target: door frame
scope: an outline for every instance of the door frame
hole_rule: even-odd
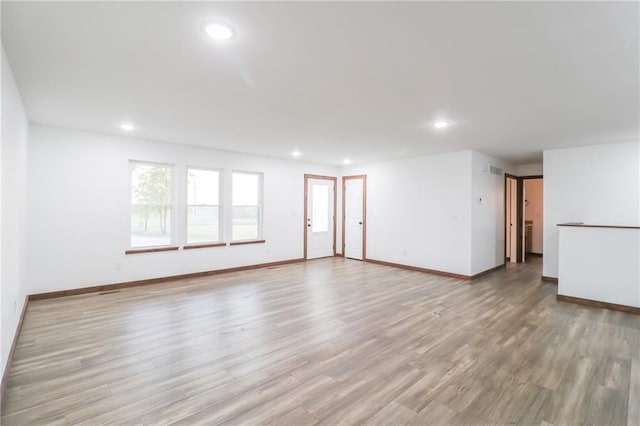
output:
[[[524,260],[523,252],[524,222],[524,210],[523,206],[524,202],[524,180],[533,179],[543,179],[543,175],[537,175],[517,176],[506,173],[504,175],[504,223],[503,228],[505,233],[504,238],[504,243],[505,265],[506,263],[506,238],[507,198],[507,178],[511,178],[516,180],[517,195],[516,196],[516,263],[522,263]]]
[[[525,235],[524,230],[525,217],[524,204],[524,181],[527,180],[540,179],[544,179],[542,175],[526,175],[518,178],[518,195],[519,193],[518,200],[519,217],[518,228],[519,229],[518,236],[518,240],[519,244],[518,249],[519,262],[526,262],[526,256],[524,244],[524,239]]]
[[[304,198],[303,233],[304,237],[303,250],[303,258],[307,261],[308,230],[307,232],[308,202],[308,183],[309,179],[326,180],[333,181],[333,247],[333,256],[336,256],[336,227],[337,205],[337,177],[309,174],[304,174]]]
[[[346,199],[346,181],[349,180],[362,179],[363,183],[363,196],[362,204],[363,208],[362,215],[362,260],[366,261],[366,220],[367,178],[367,174],[357,175],[343,176],[342,179],[342,256],[345,257],[345,249],[346,245],[345,241],[346,229],[345,231],[346,217],[345,201]]]
[[[504,220],[503,229],[505,234],[504,237],[504,262],[506,265],[508,257],[506,253],[507,247],[507,237],[506,232],[507,226],[507,211],[510,206],[507,206],[507,192],[511,190],[508,187],[508,178],[512,179],[516,181],[516,186],[517,188],[518,177],[507,173],[504,173]],[[516,258],[515,262],[518,262],[518,252],[519,254],[517,243],[519,240],[517,233],[517,226],[516,228]],[[517,195],[518,191],[516,188],[516,200],[511,199],[511,203],[516,202],[517,204]],[[516,212],[516,224],[518,221],[518,212]],[[515,241],[511,241],[512,246]],[[510,262],[513,259],[509,259]]]

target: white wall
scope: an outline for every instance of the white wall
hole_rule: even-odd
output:
[[[534,253],[541,254],[543,253],[543,229],[544,225],[543,208],[543,179],[526,179],[524,181],[525,199],[529,202],[525,207],[525,220],[529,220],[533,221],[532,232],[532,247],[531,251]]]
[[[543,163],[534,163],[530,164],[518,165],[515,169],[515,174],[518,176],[534,176],[543,175]]]
[[[506,164],[484,154],[470,151],[458,152],[348,167],[342,169],[342,175],[367,174],[367,258],[463,275],[473,275],[504,263],[504,176],[491,175],[488,168],[491,164],[505,169]],[[479,198],[483,200],[481,204],[477,202]]]
[[[14,337],[27,292],[26,279],[26,230],[25,215],[26,209],[28,121],[11,68],[3,48],[1,73],[2,97],[1,185],[1,204],[2,208],[1,225],[0,286],[0,300],[2,320],[1,335],[1,367],[4,372],[11,344]]]
[[[342,175],[367,174],[367,258],[466,275],[470,274],[470,237],[471,215],[469,204],[471,185],[470,171],[471,153],[467,151],[348,167],[343,169]]]
[[[558,223],[575,222],[605,225],[640,225],[640,142],[631,142],[544,151],[544,211],[543,276],[558,277]]]
[[[485,154],[473,151],[472,156],[472,165],[471,169],[472,189],[471,208],[472,212],[471,263],[471,275],[482,272],[504,263],[505,259],[505,219],[504,215],[505,203],[504,188],[505,184],[504,175],[497,175],[490,173],[490,166],[496,166],[508,171],[509,164]]]
[[[28,235],[30,274],[30,293],[36,293],[167,276],[299,258],[303,257],[303,224],[304,172],[337,176],[337,169],[295,161],[286,161],[172,144],[115,137],[48,127],[31,126],[29,164],[29,230]],[[185,165],[225,169],[224,180],[229,183],[231,170],[264,172],[264,223],[263,236],[267,243],[241,246],[146,254],[124,255],[129,243],[129,159],[177,164],[176,177],[177,185],[184,185]],[[182,212],[177,211],[177,223],[181,223]],[[225,199],[230,202],[230,195],[227,191]]]
[[[640,229],[625,229],[574,227],[559,227],[559,273],[558,294],[568,296],[635,307],[640,307]]]
[[[470,172],[471,153],[467,151],[377,163],[368,165],[348,167],[343,170],[342,175],[367,174],[367,258],[467,275],[470,270],[470,230],[471,218],[469,204],[469,197],[471,185]]]

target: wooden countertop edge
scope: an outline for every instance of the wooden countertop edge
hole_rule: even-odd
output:
[[[597,228],[601,228],[622,229],[640,229],[640,226],[632,226],[610,225],[596,225],[586,224],[578,222],[573,222],[575,223],[565,223],[557,224],[557,226],[570,227],[574,227]]]

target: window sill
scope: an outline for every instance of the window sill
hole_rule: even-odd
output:
[[[230,242],[229,245],[232,246],[240,245],[257,244],[266,243],[266,240],[250,240],[248,241],[240,241]]]
[[[175,251],[179,250],[179,246],[170,246],[166,247],[162,247],[146,248],[134,249],[126,250],[125,253],[127,255],[134,254],[151,253],[160,252],[171,251]]]
[[[223,247],[227,245],[227,244],[223,242],[218,242],[220,243],[211,243],[195,244],[185,245],[182,250],[198,249],[202,248]]]

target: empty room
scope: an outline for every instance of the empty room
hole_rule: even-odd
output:
[[[0,213],[1,425],[204,424],[281,425],[640,425],[640,2],[335,2],[7,1],[0,1],[2,49],[1,74]]]

